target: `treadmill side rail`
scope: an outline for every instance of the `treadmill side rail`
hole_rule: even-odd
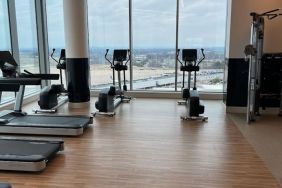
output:
[[[20,127],[10,126],[0,125],[0,133],[5,134],[17,134],[36,135],[45,135],[64,136],[78,136],[83,134],[84,130],[84,128],[82,127],[77,129],[63,128],[52,128],[34,127]]]
[[[0,158],[0,170],[13,171],[19,171],[34,172],[38,172],[43,171],[46,167],[46,161],[32,162],[28,162],[10,161],[2,161]]]

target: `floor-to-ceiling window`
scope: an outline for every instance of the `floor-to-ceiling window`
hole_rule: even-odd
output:
[[[0,30],[0,51],[11,51],[10,33],[9,26],[8,9],[7,4],[7,0],[0,0],[0,21],[1,25]],[[3,92],[1,95],[1,104],[13,99],[14,99],[14,95],[9,92]],[[0,75],[2,76],[2,71],[0,71]]]
[[[132,50],[133,60],[132,65],[133,79],[132,81],[134,90],[158,90],[175,91],[175,83],[176,23],[177,0],[169,0],[165,1],[159,0],[150,1],[132,0],[132,9],[129,11],[129,0],[118,0],[114,1],[104,0],[88,0],[88,18],[90,55],[91,87],[97,89],[108,87],[113,82],[112,72],[109,64],[104,57],[107,48],[110,50],[108,55],[111,60],[113,49],[128,49],[130,41],[129,38],[129,12],[132,12]],[[215,92],[222,92],[222,86],[223,68],[225,39],[226,5],[226,0],[219,0],[215,2],[204,0],[195,1],[189,0],[179,0],[179,31],[178,40],[180,49],[187,48],[205,48],[206,59],[201,66],[201,70],[198,74],[198,89],[202,91]],[[49,43],[49,53],[52,48],[56,48],[57,52],[56,57],[58,57],[60,49],[64,47],[63,6],[63,0],[47,0],[48,35]],[[180,92],[182,77],[182,73],[178,70],[177,74],[178,80],[177,87]],[[50,59],[51,73],[58,72],[55,67],[56,63]],[[130,80],[129,71],[127,71],[126,79],[128,86]]]
[[[138,0],[132,0],[132,4],[133,46],[133,88],[137,90],[151,89],[164,90],[162,89],[174,91],[175,85],[175,55],[176,33],[176,7],[177,5],[176,0],[165,0],[167,1],[159,0],[150,1]]]
[[[60,56],[61,49],[65,49],[65,44],[64,23],[63,2],[63,0],[47,0],[46,3],[47,20],[48,36],[49,51],[49,55],[50,73],[57,74],[61,73],[60,72],[58,68],[57,70],[57,62],[55,61],[50,57],[52,53],[53,49],[55,49],[55,54],[54,52],[53,57],[57,60],[59,60]],[[65,72],[63,69],[62,74],[63,83],[66,84]],[[53,84],[57,84],[61,82],[58,80],[52,80],[51,83]]]
[[[19,61],[21,73],[25,70],[29,70],[27,71],[34,73],[39,73],[39,66],[38,47],[37,32],[36,27],[35,4],[35,0],[15,0],[16,12],[18,41],[20,56],[20,63]],[[32,93],[37,92],[40,90],[40,86],[28,86],[25,93],[26,95]]]
[[[97,89],[108,87],[113,81],[112,73],[110,65],[105,59],[105,55],[106,49],[110,49],[108,56],[111,60],[113,49],[129,49],[129,11],[128,0],[117,0],[113,1],[109,0],[88,0],[88,16],[89,36],[90,58],[91,82],[91,87]],[[129,71],[127,71],[127,78],[129,81]]]
[[[214,1],[204,0],[180,0],[179,13],[179,49],[188,48],[196,48],[200,51],[201,48],[203,48],[206,55],[206,59],[200,64],[201,69],[198,73],[197,84],[199,90],[207,92],[223,92],[223,82],[224,60],[226,16],[227,0],[218,0]],[[179,70],[178,76],[178,80],[181,81],[182,74]],[[202,55],[199,53],[199,58]]]

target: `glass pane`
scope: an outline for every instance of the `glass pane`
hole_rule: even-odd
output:
[[[113,49],[129,49],[129,12],[128,8],[129,4],[128,0],[117,0],[113,1],[107,0],[88,0],[88,16],[89,32],[90,54],[91,88],[99,89],[107,87],[112,84],[112,72],[109,63],[105,61],[105,55],[106,49],[109,49],[109,57],[113,58],[112,57]],[[126,79],[129,80],[129,72],[127,70]]]
[[[35,73],[39,73],[40,69],[39,68],[38,45],[37,37],[36,26],[35,7],[34,0],[15,0],[16,6],[17,29],[18,31],[18,38],[20,54],[20,68],[22,73],[24,70],[28,70],[30,72]],[[40,90],[40,86],[28,86],[30,87],[26,87],[25,95],[31,94],[32,93],[37,92]]]
[[[0,0],[0,21],[1,25],[0,30],[0,51],[4,51],[8,50],[11,51],[10,34],[9,28],[8,9],[7,4],[7,0]],[[3,92],[1,96],[1,104],[12,100],[15,99],[14,95],[9,92]],[[2,71],[0,71],[0,75],[2,78]]]
[[[0,30],[0,50],[10,50],[11,47],[10,40],[9,26],[8,13],[7,1],[5,0],[0,0],[0,21],[1,25]]]
[[[52,52],[52,49],[56,49],[53,57],[57,60],[59,59],[60,55],[60,50],[64,48],[65,48],[65,44],[64,25],[63,0],[47,0],[46,3],[47,14],[47,18],[48,36],[49,50],[50,56]],[[58,70],[57,67],[57,62],[55,61],[50,57],[49,59],[50,61],[50,73],[56,74],[60,74],[59,68]],[[66,84],[65,73],[65,71],[62,71],[62,77],[64,85]],[[52,80],[51,83],[54,84],[60,84],[60,80]]]
[[[133,0],[132,8],[133,20],[133,44],[134,50],[133,65],[133,88],[139,90],[147,89],[162,90],[169,90],[174,91],[175,85],[175,66],[176,22],[176,0],[165,0],[167,1],[159,0],[150,1],[138,0]]]
[[[213,92],[223,92],[224,53],[225,45],[226,18],[227,6],[227,0],[208,1],[204,0],[200,0],[196,1],[192,0],[181,0],[180,3],[179,35],[179,49],[188,48],[197,48],[200,52],[200,48],[205,48],[206,59],[201,63],[200,68],[201,70],[198,72],[197,83],[198,90],[202,91]],[[179,71],[178,76],[178,81],[181,81],[182,81],[182,72]],[[181,86],[179,82],[179,90]],[[201,54],[197,55],[201,57]]]

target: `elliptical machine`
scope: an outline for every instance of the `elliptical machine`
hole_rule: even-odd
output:
[[[108,57],[108,55],[109,49],[106,49],[105,59],[110,63],[110,66],[112,70],[112,76],[113,84],[114,85],[109,88],[102,89],[100,93],[99,92],[98,100],[95,104],[96,109],[100,110],[92,114],[94,116],[98,114],[101,115],[114,116],[115,114],[114,109],[120,105],[118,104],[125,103],[129,103],[131,99],[132,98],[124,95],[124,91],[127,91],[126,78],[125,73],[128,68],[127,64],[130,62],[130,57],[131,55],[130,50],[122,49],[115,49],[113,53],[113,57],[112,62]],[[118,80],[118,87],[116,87],[115,74],[115,72],[117,72]],[[122,87],[121,72],[123,73],[123,85]]]
[[[199,61],[197,55],[197,49],[183,49],[182,52],[182,61],[179,59],[180,49],[178,49],[177,54],[177,61],[181,64],[180,69],[183,73],[182,88],[182,95],[183,101],[179,101],[178,104],[181,105],[186,105],[188,111],[186,116],[181,116],[182,121],[183,120],[200,120],[205,121],[209,118],[207,117],[199,115],[204,113],[205,107],[200,103],[200,99],[199,94],[197,90],[196,83],[197,76],[196,73],[200,70],[199,66],[201,62],[205,59],[204,49],[201,49],[202,57]],[[185,88],[185,72],[188,72],[188,87]],[[194,85],[192,91],[191,88],[191,84],[192,72],[194,72]]]
[[[63,81],[62,74],[63,70],[66,70],[66,64],[65,49],[61,49],[60,56],[58,60],[54,58],[55,49],[52,49],[52,52],[50,56],[57,64],[56,68],[60,71],[60,84],[53,84],[42,89],[40,93],[38,104],[40,107],[40,109],[32,110],[36,113],[56,113],[58,108],[68,101],[67,93],[68,93],[64,86]]]

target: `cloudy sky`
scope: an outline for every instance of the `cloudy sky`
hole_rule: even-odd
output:
[[[224,46],[225,36],[226,5],[226,0],[180,0],[179,44],[181,48],[186,47],[220,47]],[[135,48],[174,48],[175,44],[176,26],[176,0],[133,0],[132,18],[133,22],[133,44]],[[88,0],[89,28],[90,45],[96,47],[101,47],[105,48],[110,47],[123,48],[128,48],[129,39],[128,8],[128,0]],[[36,47],[36,37],[34,9],[34,4],[33,0],[16,0],[17,6],[17,17],[20,48],[32,48]],[[64,47],[64,38],[63,13],[62,0],[47,0],[48,26],[49,39],[50,47]],[[0,29],[0,40],[3,41],[7,36],[2,26]],[[0,22],[4,23],[6,11],[0,11]],[[3,10],[5,0],[0,0],[0,10]],[[4,47],[1,43],[0,47]]]

